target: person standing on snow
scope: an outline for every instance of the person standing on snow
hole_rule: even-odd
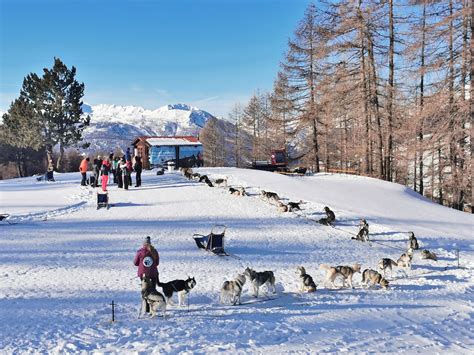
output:
[[[150,236],[147,236],[144,241],[142,247],[137,252],[134,259],[134,265],[138,267],[137,274],[141,280],[144,276],[150,277],[152,284],[152,288],[155,289],[157,284],[159,281],[158,264],[159,266],[159,255],[157,250],[152,246]],[[150,312],[148,303],[147,303],[145,312]]]
[[[107,158],[105,159],[104,159],[101,165],[101,175],[102,189],[104,192],[107,191],[107,186],[109,177],[109,173],[111,168],[110,160]]]
[[[82,160],[79,167],[79,171],[81,172],[82,178],[81,182],[81,186],[86,186],[87,174],[89,161],[90,161],[89,157],[87,157]]]
[[[120,163],[119,162],[119,167],[122,173],[122,178],[123,188],[126,190],[128,190],[129,184],[129,175],[127,170],[127,166],[126,162],[125,157],[122,157]],[[119,182],[119,188],[120,186],[120,180]]]
[[[136,156],[135,159],[134,169],[136,173],[136,183],[135,187],[140,187],[141,185],[141,181],[142,165],[141,158],[140,156]]]

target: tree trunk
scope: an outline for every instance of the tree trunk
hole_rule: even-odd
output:
[[[423,173],[424,163],[423,161],[424,157],[424,153],[423,138],[424,131],[423,127],[424,123],[423,113],[424,107],[424,82],[425,60],[425,51],[426,29],[426,2],[423,3],[422,32],[421,55],[421,64],[420,87],[420,111],[419,109],[420,116],[419,129],[418,131],[419,145],[419,192],[422,196],[424,193],[424,184],[423,179],[424,171]]]
[[[393,145],[393,107],[394,85],[394,27],[393,4],[393,0],[388,0],[389,8],[389,76],[388,83],[389,87],[388,98],[388,137],[386,157],[385,168],[385,179],[388,181],[392,181],[392,177]]]
[[[59,147],[59,154],[58,158],[56,162],[56,171],[61,171],[63,163],[63,161],[65,150],[63,144],[60,144]]]
[[[381,120],[379,100],[379,95],[377,85],[377,81],[376,66],[374,54],[374,46],[372,38],[370,34],[371,33],[367,33],[368,45],[369,65],[371,72],[371,76],[373,89],[371,102],[373,103],[373,109],[377,126],[378,144],[378,162],[379,168],[378,175],[381,180],[384,176],[383,147],[382,125]],[[369,81],[369,87],[371,86]]]

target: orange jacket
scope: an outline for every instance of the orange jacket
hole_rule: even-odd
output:
[[[88,161],[85,159],[84,158],[81,162],[79,169],[80,172],[83,173],[87,172],[88,170]]]

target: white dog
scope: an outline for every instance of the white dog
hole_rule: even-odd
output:
[[[246,276],[243,274],[239,274],[235,280],[229,281],[225,281],[221,289],[220,302],[223,304],[228,302],[234,305],[238,303],[238,304],[242,304],[241,303],[240,299],[243,287],[246,281]]]

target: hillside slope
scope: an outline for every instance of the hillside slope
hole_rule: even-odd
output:
[[[407,193],[402,187],[369,179],[318,175],[313,177],[295,178],[259,171],[214,168],[199,170],[214,178],[227,176],[230,185],[244,185],[249,193],[248,197],[231,196],[225,188],[211,188],[173,173],[157,176],[152,172],[145,172],[142,187],[126,191],[109,186],[111,208],[96,210],[96,190],[79,187],[79,173],[58,174],[56,183],[38,183],[32,178],[0,181],[1,213],[12,213],[11,221],[19,224],[0,226],[0,352],[170,352],[231,352],[235,353],[336,352],[472,353],[474,346],[470,329],[474,328],[472,216],[441,207]],[[167,319],[137,319],[140,301],[139,284],[132,260],[145,235],[150,235],[160,254],[160,278],[162,282],[194,276],[198,285],[189,293],[189,307],[169,306]],[[354,277],[354,289],[338,289],[324,284],[324,275],[319,269],[319,264],[348,265],[358,262],[365,268],[375,268],[381,257],[397,258],[406,248],[405,226],[413,227],[421,245],[439,254],[439,261],[422,260],[419,253],[415,254],[412,270],[396,268],[390,278],[390,290],[362,288],[360,273]],[[224,280],[233,278],[247,267],[275,271],[277,294],[254,300],[248,281],[244,287],[241,306],[219,305],[219,290]],[[218,257],[197,249],[192,237],[194,233],[208,233],[215,223],[227,224],[225,247],[234,256]],[[285,198],[306,200],[301,215],[279,213],[276,207],[257,197],[261,188],[275,191]],[[298,293],[297,265],[303,265],[319,286],[315,294]],[[360,216],[366,217],[370,223],[371,243],[356,242],[350,239]],[[332,206],[337,216],[336,229],[316,224],[324,205]],[[116,323],[110,323],[110,302],[116,302]],[[462,250],[458,269],[454,244]],[[419,217],[408,220],[414,211]]]

